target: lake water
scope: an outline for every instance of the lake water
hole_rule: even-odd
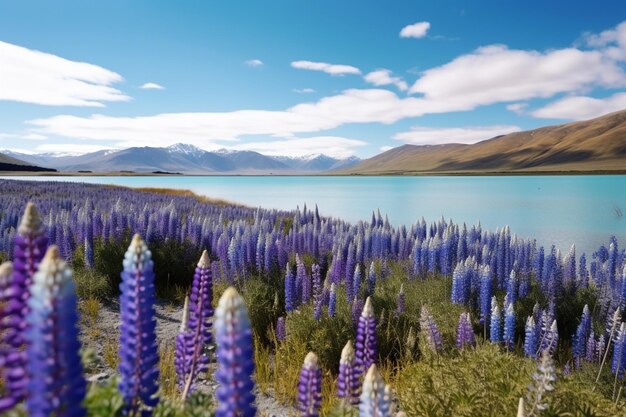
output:
[[[392,225],[411,224],[423,216],[429,223],[444,217],[459,223],[476,224],[479,220],[484,228],[493,229],[507,225],[519,236],[535,238],[543,245],[554,244],[566,252],[572,244],[576,244],[577,252],[591,252],[615,234],[623,247],[626,243],[626,215],[620,218],[619,211],[626,213],[626,176],[516,176],[348,177],[310,176],[260,177],[256,176],[150,177],[5,177],[16,179],[69,181],[112,184],[134,187],[157,187],[189,189],[199,194],[266,208],[292,209],[305,204],[311,208],[317,204],[322,215],[340,217],[348,221],[369,220],[373,210],[380,209],[381,213],[387,214]]]

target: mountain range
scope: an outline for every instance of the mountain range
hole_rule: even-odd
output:
[[[363,161],[349,168],[337,170],[336,174],[376,175],[383,174],[460,173],[568,172],[601,171],[626,171],[626,109],[593,119],[546,127],[499,136],[473,144],[403,145]]]
[[[26,154],[8,151],[2,151],[6,157],[23,161],[27,164],[49,167],[66,172],[88,171],[95,172],[113,172],[130,171],[141,173],[163,172],[189,174],[281,174],[318,173],[338,169],[346,168],[359,162],[358,158],[353,157],[342,159],[334,158],[324,155],[311,155],[302,157],[268,156],[252,151],[243,151],[221,150],[210,152],[188,144],[176,144],[165,148],[155,147],[136,147],[120,150],[103,150],[80,155],[56,154]]]

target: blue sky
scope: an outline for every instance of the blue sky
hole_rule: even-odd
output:
[[[167,146],[181,141],[208,149],[250,149],[269,154],[299,155],[322,152],[334,155],[368,157],[390,147],[406,144],[470,143],[507,132],[592,117],[626,107],[626,4],[622,1],[581,2],[561,1],[390,1],[382,2],[309,0],[172,2],[153,1],[70,1],[0,1],[0,148],[34,152],[73,152],[133,146]],[[143,89],[146,83],[158,84],[163,89]]]

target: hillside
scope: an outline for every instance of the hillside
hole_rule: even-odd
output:
[[[56,171],[53,169],[45,168],[31,164],[22,160],[0,153],[0,171],[21,172],[51,172]]]
[[[590,120],[545,127],[532,130],[508,134],[479,142],[471,145],[455,144],[416,146],[406,145],[395,148],[366,160],[350,168],[335,172],[343,174],[364,174],[368,175],[383,174],[463,172],[544,172],[573,171],[626,171],[626,109]]]

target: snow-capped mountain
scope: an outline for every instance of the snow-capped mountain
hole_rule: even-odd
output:
[[[164,172],[174,172],[186,174],[281,174],[318,173],[353,165],[358,162],[358,158],[339,159],[320,154],[298,157],[268,156],[252,151],[243,151],[222,149],[210,152],[189,144],[179,143],[168,147],[136,147],[119,150],[105,150],[78,155],[37,154],[31,155],[8,151],[3,154],[34,164],[64,171],[81,171],[104,172],[132,171],[142,173],[159,171]]]

